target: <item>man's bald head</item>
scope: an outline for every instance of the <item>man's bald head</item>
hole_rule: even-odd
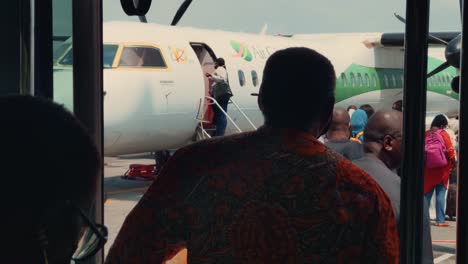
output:
[[[364,131],[364,149],[367,154],[375,156],[381,160],[391,169],[395,169],[400,165],[402,156],[401,152],[402,130],[402,125],[403,117],[401,112],[390,110],[383,110],[377,112],[370,118]]]
[[[391,110],[382,110],[375,113],[369,120],[365,129],[364,134],[364,142],[370,142],[380,140],[387,135],[397,136],[401,136],[402,130],[402,113],[397,111]]]
[[[335,107],[337,108],[334,108],[332,120],[327,133],[327,137],[330,139],[333,139],[333,134],[340,133],[340,135],[344,135],[349,138],[350,118],[348,112],[343,108]]]

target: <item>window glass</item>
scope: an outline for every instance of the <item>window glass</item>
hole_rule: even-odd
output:
[[[372,76],[373,82],[373,86],[376,87],[377,87],[377,78],[375,73],[373,73]]]
[[[384,75],[384,81],[386,89],[388,86],[389,88],[389,80],[387,75],[385,73]]]
[[[60,64],[63,65],[69,65],[69,66],[73,65],[73,48],[69,49],[65,56],[61,59]]]
[[[246,81],[245,78],[244,72],[242,70],[238,70],[239,83],[241,87],[244,86]]]
[[[365,84],[368,88],[369,87],[371,86],[370,81],[369,75],[366,73],[365,76]]]
[[[118,48],[118,45],[104,45],[103,48],[103,67],[105,68],[111,68]],[[73,49],[72,47],[62,59],[61,58],[60,64],[69,66],[73,65]]]
[[[255,87],[258,85],[258,77],[257,72],[253,70],[251,73],[252,77],[252,82]]]
[[[108,68],[112,67],[113,62],[118,48],[118,45],[103,45],[103,66],[104,68]]]
[[[395,75],[392,75],[392,81],[393,87],[397,87],[397,83]]]
[[[61,45],[54,51],[53,58],[54,63],[58,61],[57,60],[70,48],[71,44],[72,46],[71,42],[67,42]]]
[[[443,84],[440,74],[439,76],[438,74],[437,79],[438,86],[442,86]]]
[[[345,73],[341,73],[341,79],[343,88],[344,87],[347,85],[347,81],[346,74]]]
[[[162,55],[160,50],[158,48],[152,47],[132,46],[128,46],[123,49],[119,64],[119,66],[128,67],[139,67],[162,68],[166,68],[167,66]]]
[[[350,73],[350,79],[352,88],[353,87],[355,87],[355,78],[354,73]]]
[[[357,74],[359,87],[362,87],[363,85],[363,81],[361,73],[359,73]]]

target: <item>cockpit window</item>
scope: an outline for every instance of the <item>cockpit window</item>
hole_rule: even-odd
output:
[[[67,43],[64,43],[59,47],[55,50],[53,56],[54,54],[53,61],[54,63],[70,48],[71,44],[70,42],[65,42]]]
[[[103,66],[104,68],[108,68],[112,67],[113,62],[117,51],[118,49],[118,45],[109,45],[105,44],[107,45],[103,45]],[[61,60],[59,64],[64,65],[73,65],[73,48],[70,48],[67,53]]]
[[[127,46],[123,49],[119,64],[120,67],[140,67],[161,68],[168,68],[161,53],[160,49],[155,47],[133,46]]]
[[[104,68],[108,68],[112,67],[115,56],[118,49],[118,45],[104,45],[103,48],[103,66]]]

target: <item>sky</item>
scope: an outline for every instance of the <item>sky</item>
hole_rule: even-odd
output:
[[[259,33],[264,25],[268,24],[268,34],[322,33],[351,32],[404,32],[404,24],[394,18],[393,13],[395,12],[405,17],[405,0],[329,0],[325,1],[309,0],[238,0],[234,1],[218,0],[193,0],[192,4],[178,25],[185,26],[240,32]],[[430,31],[460,31],[459,0],[431,0]],[[154,0],[146,17],[150,23],[169,24],[183,0]],[[127,17],[120,6],[120,0],[103,0],[103,15],[104,21],[122,20],[138,21],[138,17]]]

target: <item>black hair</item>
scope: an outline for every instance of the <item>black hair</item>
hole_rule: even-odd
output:
[[[87,131],[75,117],[61,106],[48,100],[29,96],[10,96],[8,97],[0,97],[0,123],[3,124],[0,130],[0,144],[2,151],[1,159],[3,164],[2,173],[2,181],[5,186],[21,186],[20,194],[15,188],[6,188],[1,192],[0,199],[9,199],[12,207],[16,207],[39,211],[52,203],[63,200],[69,200],[77,202],[87,202],[94,195],[97,178],[97,173],[101,165],[97,149]]]
[[[431,124],[431,127],[444,128],[448,126],[448,121],[446,117],[444,115],[440,114],[436,116],[435,116]]]
[[[221,67],[225,66],[225,60],[222,58],[220,57],[216,59],[216,62],[217,66]]]
[[[359,109],[361,109],[365,111],[367,115],[368,119],[372,116],[375,112],[374,108],[371,105],[367,104],[363,104],[365,105],[361,105]]]
[[[258,99],[264,115],[266,124],[271,126],[282,127],[307,128],[315,122],[319,121],[325,111],[332,110],[335,98],[334,94],[336,78],[335,72],[332,64],[326,57],[315,51],[307,48],[296,47],[278,51],[271,55],[266,64],[263,75],[263,78]]]

